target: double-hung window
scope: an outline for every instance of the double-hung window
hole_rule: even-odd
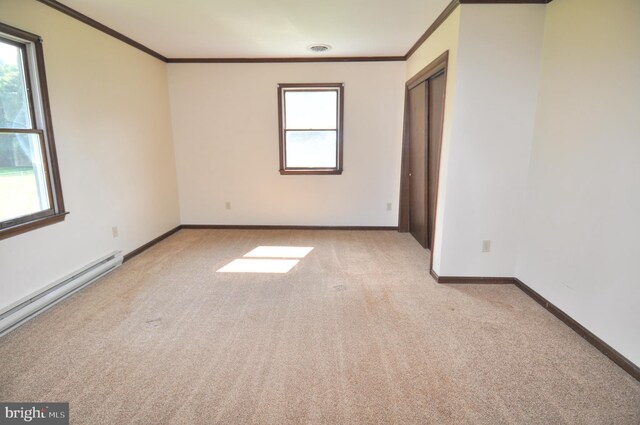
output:
[[[0,23],[0,239],[62,220],[65,215],[59,176],[49,108],[41,39],[35,35]]]
[[[343,130],[343,110],[344,88],[342,83],[323,83],[319,84],[279,84],[278,88],[280,144],[280,174],[342,174],[343,150],[342,146]]]

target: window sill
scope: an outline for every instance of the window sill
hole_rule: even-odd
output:
[[[281,175],[341,175],[343,170],[331,169],[310,169],[298,170],[295,169],[291,170],[281,170],[279,171]]]
[[[63,221],[68,213],[69,212],[61,212],[55,214],[12,226],[4,229],[0,230],[0,240],[4,239],[20,234],[43,227]]]

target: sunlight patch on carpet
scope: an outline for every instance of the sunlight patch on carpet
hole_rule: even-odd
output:
[[[219,269],[217,272],[224,273],[288,273],[300,260],[288,259],[236,259]]]
[[[279,246],[259,246],[248,253],[244,255],[244,257],[255,258],[303,258],[314,248],[312,247]]]

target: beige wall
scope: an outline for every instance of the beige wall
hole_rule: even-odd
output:
[[[517,4],[464,4],[459,7],[460,13],[454,112],[445,183],[441,188],[447,194],[443,210],[441,257],[438,273],[445,276],[513,276],[515,272],[518,242],[538,91],[544,24],[545,5]],[[482,252],[482,240],[491,240],[491,252]]]
[[[515,272],[518,236],[529,157],[538,87],[544,18],[544,5],[460,5],[407,61],[407,81],[445,51],[449,52],[447,84],[433,262],[435,272],[444,276],[513,276]],[[481,253],[482,240],[491,240],[491,253]]]
[[[66,208],[70,213],[63,222],[0,241],[0,310],[94,260],[115,250],[129,252],[179,224],[174,157],[172,144],[166,70],[165,64],[119,41],[33,0],[0,0],[1,20],[5,23],[42,36],[54,128]],[[120,238],[112,238],[111,226],[119,226]]]
[[[169,64],[169,79],[180,198],[182,224],[322,225],[341,226],[397,226],[404,90],[403,77],[405,70],[403,62],[371,62],[366,63],[238,64]],[[305,83],[344,82],[344,171],[342,175],[279,175],[277,83]],[[231,210],[225,210],[225,202],[231,202]],[[392,204],[391,212],[387,210],[387,202]]]
[[[555,0],[547,6],[541,80],[526,200],[526,214],[522,231],[517,276],[526,283],[636,364],[640,366],[640,281],[638,273],[640,230],[640,112],[640,3],[636,0],[618,0],[606,2],[595,0]]]

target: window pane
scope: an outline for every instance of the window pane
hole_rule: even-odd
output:
[[[285,91],[285,121],[286,129],[336,129],[337,111],[337,90],[327,91]]]
[[[32,128],[31,118],[27,96],[25,73],[21,49],[0,39],[0,128],[9,128],[28,129]]]
[[[40,138],[38,134],[14,133],[0,133],[0,222],[45,210],[50,208],[47,190],[45,171],[41,149]]]
[[[286,168],[336,168],[336,131],[288,131],[286,134]]]

